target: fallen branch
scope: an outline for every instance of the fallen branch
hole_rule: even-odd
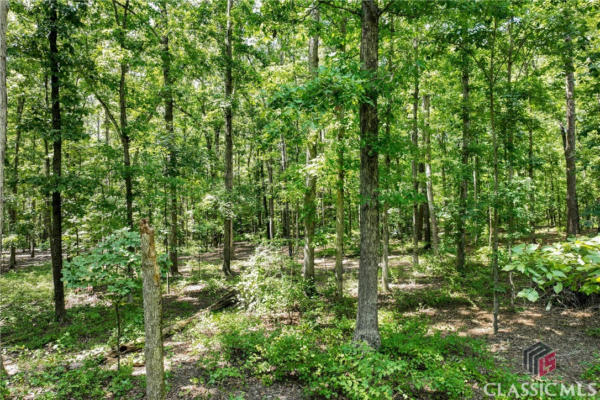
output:
[[[232,306],[236,305],[238,301],[236,289],[228,289],[224,295],[215,302],[206,308],[202,309],[186,319],[177,321],[162,330],[163,340],[170,337],[183,330],[188,324],[197,319],[205,313],[210,312],[219,311]],[[143,349],[145,341],[143,337],[136,340],[119,346],[119,351],[120,355],[139,351]],[[113,349],[107,354],[105,359],[102,362],[117,358],[118,354],[116,350]]]

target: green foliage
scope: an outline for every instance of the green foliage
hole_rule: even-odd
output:
[[[95,247],[90,253],[76,257],[70,262],[66,263],[63,273],[63,278],[68,287],[79,288],[93,287],[95,289],[101,289],[113,301],[120,301],[128,295],[132,294],[139,286],[139,280],[133,278],[140,265],[139,246],[140,242],[139,233],[131,232],[127,227],[113,233]]]
[[[57,365],[28,377],[29,384],[35,387],[43,387],[48,390],[37,396],[38,399],[104,399],[108,397],[113,398],[131,398],[131,391],[134,386],[134,381],[139,379],[131,375],[132,367],[126,367],[119,370],[108,370],[99,365],[98,360],[86,359],[81,366],[71,369],[62,365]]]
[[[600,353],[596,354],[595,353],[596,360],[588,365],[585,371],[582,375],[582,378],[588,381],[596,382],[600,385]]]
[[[237,375],[240,370],[260,377],[264,383],[269,384],[277,381],[296,380],[301,381],[308,395],[323,398],[374,399],[393,399],[399,396],[420,397],[446,396],[452,400],[472,397],[471,384],[496,379],[504,381],[515,378],[495,366],[492,357],[485,351],[483,342],[451,335],[427,334],[427,325],[424,320],[412,319],[403,321],[399,324],[386,324],[382,326],[382,347],[378,350],[349,341],[345,319],[341,319],[326,335],[321,328],[314,329],[309,326],[300,329],[286,328],[268,332],[261,329],[232,329],[219,337],[223,354],[213,354],[218,360],[221,356],[232,366],[225,373],[214,371],[210,375]],[[223,369],[223,362],[212,361],[213,369]]]
[[[513,261],[504,267],[503,271],[515,271],[523,274],[531,279],[540,290],[545,291],[551,288],[556,295],[560,294],[564,288],[569,288],[570,290],[587,294],[600,293],[600,235],[592,238],[582,237],[551,245],[542,247],[536,244],[521,244],[513,248]],[[540,296],[535,288],[526,288],[519,292],[518,296],[523,297],[534,303]]]
[[[239,281],[236,285],[239,295],[241,306],[251,311],[264,312],[284,311],[289,312],[303,309],[308,300],[303,290],[301,281],[294,274],[299,267],[275,247],[266,246],[257,248],[254,254],[245,264],[239,277]]]

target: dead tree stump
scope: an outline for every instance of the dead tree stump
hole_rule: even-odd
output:
[[[160,272],[157,262],[153,229],[149,226],[146,219],[141,219],[140,225],[143,283],[143,299],[145,334],[145,355],[147,400],[162,400],[165,396],[165,391],[163,357],[163,347],[161,327],[162,321],[162,314]]]

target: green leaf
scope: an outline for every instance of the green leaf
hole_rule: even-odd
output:
[[[557,295],[558,294],[563,290],[563,286],[561,282],[559,282],[555,285],[554,286],[554,291]]]
[[[531,288],[527,288],[520,291],[517,296],[520,297],[525,298],[530,301],[533,302],[537,301],[539,299],[539,295],[535,289]]]

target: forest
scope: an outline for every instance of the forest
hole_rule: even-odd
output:
[[[600,1],[591,0],[0,0],[0,399],[428,399],[600,399]]]

